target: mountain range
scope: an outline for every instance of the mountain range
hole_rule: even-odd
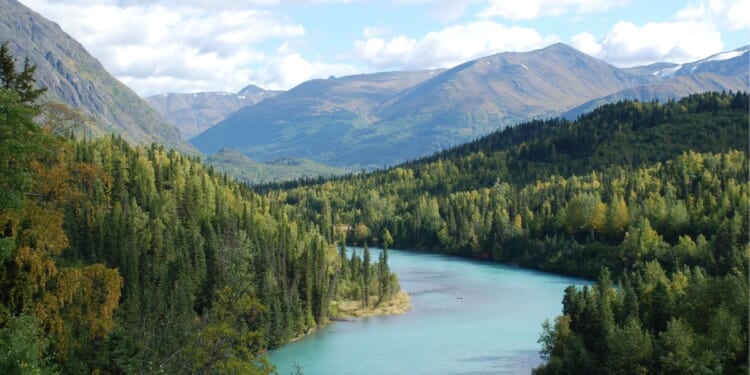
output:
[[[473,60],[448,69],[374,73],[307,81],[285,92],[270,91],[251,85],[237,93],[202,93],[157,95],[144,100],[108,73],[97,60],[58,26],[14,0],[0,0],[0,30],[14,57],[28,57],[37,67],[37,80],[48,89],[47,99],[65,103],[88,113],[96,120],[96,134],[115,132],[132,143],[159,143],[194,155],[199,150],[208,155],[233,148],[256,162],[248,163],[235,157],[216,157],[217,165],[233,160],[245,167],[277,160],[307,159],[330,166],[351,170],[376,168],[416,158],[474,139],[491,132],[529,119],[559,116],[574,118],[602,104],[627,99],[662,101],[708,90],[748,91],[748,47],[722,53],[688,64],[661,63],[626,69],[619,68],[560,43],[538,50],[521,53],[505,52]],[[295,168],[307,163],[295,160]],[[183,140],[192,136],[192,146]]]
[[[681,64],[659,63],[646,66],[627,69],[631,73],[653,77],[653,81],[646,85],[630,88],[617,93],[590,101],[565,113],[563,117],[571,119],[590,111],[603,104],[616,102],[622,100],[638,100],[643,102],[658,101],[662,102],[687,96],[693,93],[728,90],[739,91],[747,91],[750,77],[748,51],[750,47],[746,46],[730,51],[721,53],[687,64]]]
[[[197,154],[197,151],[184,141],[175,127],[167,123],[147,102],[105,70],[101,63],[87,52],[82,45],[62,30],[56,23],[52,22],[15,0],[0,0],[0,42],[7,42],[11,54],[19,59],[28,58],[36,67],[36,78],[39,84],[49,90],[45,94],[46,100],[61,102],[83,111],[94,118],[93,134],[116,133],[132,143],[149,144],[153,142],[191,154]]]
[[[213,125],[223,120],[228,115],[242,108],[259,102],[277,95],[283,91],[266,90],[254,85],[248,85],[237,93],[221,92],[206,92],[182,94],[178,93],[161,94],[147,97],[146,99],[150,105],[172,125],[178,129],[183,139],[188,139],[206,130]]]
[[[262,161],[288,157],[311,159],[325,164],[353,169],[380,167],[419,157],[478,137],[498,129],[530,119],[564,115],[574,117],[601,104],[625,99],[664,100],[710,90],[748,91],[747,47],[683,65],[664,63],[628,69],[618,68],[564,44],[558,43],[539,50],[522,53],[501,53],[470,61],[446,70],[377,73],[308,81],[274,97],[244,108],[189,141],[207,155],[225,148],[233,148],[254,159]]]

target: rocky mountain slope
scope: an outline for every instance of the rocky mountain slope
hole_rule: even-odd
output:
[[[120,82],[105,70],[98,60],[93,57],[75,40],[63,31],[57,24],[50,21],[15,0],[0,0],[0,41],[7,41],[11,54],[17,57],[21,64],[23,58],[28,57],[37,67],[36,76],[39,84],[48,88],[46,99],[62,102],[84,111],[93,116],[99,133],[117,133],[130,142],[146,144],[154,142],[189,153],[197,152],[181,138],[176,128],[166,123],[163,118],[132,90]]]
[[[189,139],[223,120],[229,115],[244,107],[278,95],[281,91],[266,90],[250,84],[237,93],[219,92],[179,93],[173,93],[150,96],[146,98],[150,105],[166,119],[169,123],[178,128],[183,139]]]
[[[750,77],[750,70],[749,47],[745,46],[732,51],[720,53],[698,61],[686,64],[677,64],[661,63],[627,69],[629,72],[651,78],[649,84],[631,88],[587,102],[563,114],[565,118],[573,119],[582,114],[590,111],[603,104],[616,102],[622,100],[638,100],[643,102],[676,100],[694,93],[709,91],[747,91]]]
[[[211,154],[223,148],[233,148],[259,161],[267,161],[285,157],[311,159],[326,164],[340,166],[353,166],[357,163],[338,163],[342,151],[348,152],[352,146],[369,135],[375,129],[372,125],[378,121],[377,115],[383,104],[406,89],[440,74],[439,71],[392,72],[358,75],[338,78],[318,79],[305,82],[294,88],[275,97],[242,109],[217,125],[193,138],[191,142]]]
[[[445,71],[386,73],[309,81],[283,94],[237,112],[213,128],[190,140],[198,149],[210,154],[224,147],[231,147],[259,160],[292,157],[308,158],[332,165],[354,167],[377,167],[426,154],[485,134],[499,127],[531,118],[558,114],[590,100],[649,82],[641,76],[628,73],[562,44],[556,44],[543,49],[526,53],[503,53],[471,61]]]

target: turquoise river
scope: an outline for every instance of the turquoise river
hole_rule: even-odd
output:
[[[541,360],[538,353],[541,347],[537,341],[542,330],[541,325],[546,318],[551,320],[561,312],[561,302],[565,287],[572,284],[578,285],[587,284],[584,280],[533,271],[516,267],[409,251],[389,250],[389,266],[398,274],[402,289],[410,294],[412,310],[402,315],[372,317],[350,322],[334,322],[300,340],[272,351],[269,356],[281,375],[295,374],[297,364],[305,375],[429,374],[433,375],[448,374],[482,375],[487,374],[528,374]],[[372,259],[378,259],[379,249],[372,249]]]

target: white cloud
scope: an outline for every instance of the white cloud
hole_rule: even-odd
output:
[[[676,14],[675,19],[686,21],[701,21],[710,23],[719,29],[725,30],[734,31],[750,28],[750,0],[705,0],[700,2],[690,4]]]
[[[330,76],[342,76],[355,74],[360,71],[352,66],[344,64],[330,64],[319,61],[309,61],[297,52],[292,49],[285,43],[278,50],[275,56],[268,60],[267,64],[257,74],[259,84],[263,87],[269,89],[288,89],[304,81],[316,78],[326,78]]]
[[[248,8],[246,2],[218,0],[210,2],[194,0],[179,2],[175,0],[149,1],[115,1],[71,0],[63,3],[58,0],[24,0],[31,8],[60,23],[62,28],[75,38],[113,74],[143,96],[165,92],[193,91],[238,90],[251,81],[259,81],[254,75],[271,57],[262,51],[261,44],[283,42],[306,35],[304,27],[273,11]],[[252,4],[261,5],[276,1],[256,0]],[[228,4],[228,9],[214,8],[218,4]],[[277,77],[276,84],[291,81]]]
[[[525,51],[544,46],[557,40],[555,36],[544,37],[533,29],[515,26],[511,27],[488,21],[478,21],[473,23],[451,26],[436,32],[430,32],[420,40],[401,35],[388,39],[374,37],[356,41],[354,48],[356,56],[376,68],[398,68],[421,69],[451,66],[469,60],[504,51]]]
[[[479,18],[487,18],[498,17],[513,20],[530,20],[545,17],[551,17],[569,14],[582,15],[607,10],[618,6],[626,2],[622,0],[491,0],[485,9],[479,13]]]
[[[604,37],[597,41],[590,34],[584,33],[574,36],[572,42],[575,47],[618,66],[628,66],[643,65],[659,61],[681,63],[696,60],[721,51],[723,47],[721,34],[706,23],[691,21],[665,22],[654,22],[638,25],[628,22],[620,21]]]
[[[681,63],[694,61],[722,51],[724,47],[721,30],[735,31],[750,28],[750,19],[745,15],[750,14],[750,0],[702,0],[690,4],[677,12],[672,19],[664,22],[651,22],[639,25],[624,21],[617,22],[608,33],[598,38],[587,32],[576,34],[571,39],[571,44],[582,51],[598,57],[618,66],[629,66],[642,65],[662,61]]]
[[[584,32],[575,35],[571,37],[571,45],[577,49],[585,53],[590,55],[595,56],[599,55],[602,49],[602,45],[597,41],[595,36],[588,32]]]
[[[152,93],[175,92],[220,91],[226,90],[217,84],[231,84],[233,88],[229,91],[238,91],[237,85],[243,87],[248,84],[254,84],[267,89],[289,89],[307,80],[318,78],[326,78],[332,75],[339,76],[355,74],[359,72],[357,68],[344,64],[330,64],[316,60],[310,61],[284,43],[278,50],[271,54],[261,54],[238,57],[236,62],[222,60],[215,55],[207,54],[200,54],[195,50],[159,50],[143,51],[121,50],[123,63],[129,66],[119,78],[130,87],[139,87],[142,91]],[[257,60],[261,64],[259,68],[242,67],[243,61]],[[151,55],[151,59],[140,59],[136,62],[126,57],[128,55]],[[188,72],[191,74],[179,74],[175,72]]]

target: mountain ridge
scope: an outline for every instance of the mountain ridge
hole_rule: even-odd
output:
[[[370,115],[383,101],[404,88],[430,78],[437,71],[420,71],[416,72],[384,72],[325,79],[316,79],[304,82],[294,88],[275,97],[242,109],[229,116],[222,122],[193,138],[192,142],[203,143],[210,154],[226,147],[237,149],[254,159],[265,161],[286,157],[310,159],[330,165],[324,156],[328,151],[340,144],[339,139],[332,139],[326,136],[344,135],[350,141],[364,130],[371,121]],[[253,128],[244,127],[228,130],[233,135],[225,142],[216,142],[212,140],[205,140],[205,134],[224,131],[228,124],[247,116],[251,116],[256,120]],[[240,142],[251,137],[255,143],[250,147],[257,151],[267,148],[270,143],[285,148],[301,147],[302,152],[288,154],[283,150],[271,155],[262,155],[258,152],[248,152],[248,148]],[[291,140],[297,143],[293,145],[279,143]],[[300,132],[300,125],[305,126],[304,131]],[[310,137],[311,133],[317,135],[314,139]]]
[[[173,93],[154,95],[145,98],[148,103],[168,122],[179,130],[183,139],[189,139],[223,120],[229,115],[246,106],[255,104],[277,95],[282,91],[265,90],[255,85],[248,85],[237,93],[221,92]]]
[[[257,160],[271,160],[283,157],[310,159],[330,165],[359,169],[377,168],[426,155],[522,121],[590,110],[594,105],[625,99],[678,98],[695,92],[747,89],[747,80],[737,76],[739,69],[719,68],[729,64],[742,65],[735,56],[703,62],[701,70],[688,67],[687,72],[676,77],[659,76],[655,71],[676,68],[676,64],[662,63],[644,67],[621,69],[560,42],[541,49],[527,52],[504,52],[469,61],[445,70],[414,72],[377,73],[307,81],[271,99],[242,109],[215,126],[191,139],[191,143],[208,155],[225,147],[231,147]],[[409,76],[409,82],[394,82]]]
[[[626,70],[640,70],[642,74],[654,76],[655,80],[648,84],[630,88],[610,95],[587,102],[562,114],[564,118],[572,119],[603,104],[616,102],[622,100],[638,100],[643,102],[676,100],[694,93],[709,91],[746,91],[750,88],[748,84],[750,75],[746,67],[750,64],[749,45],[730,51],[719,53],[697,61],[685,64],[658,63],[643,67],[630,68]],[[716,59],[717,56],[727,55],[739,51],[743,52],[726,59]]]

